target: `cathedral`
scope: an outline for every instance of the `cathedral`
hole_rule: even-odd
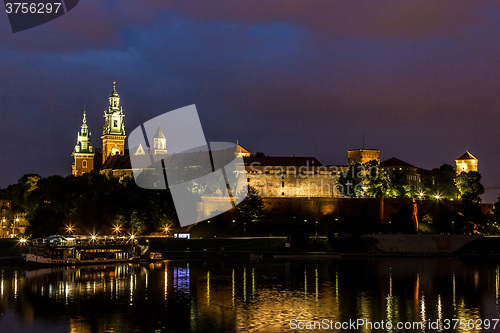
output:
[[[113,90],[109,97],[109,103],[107,108],[104,112],[104,123],[102,135],[102,150],[93,146],[91,138],[91,133],[88,128],[85,109],[83,119],[80,131],[77,136],[77,142],[74,149],[73,154],[74,159],[72,167],[72,175],[77,176],[93,170],[97,170],[105,174],[113,176],[131,176],[132,172],[128,150],[125,147],[126,134],[125,129],[123,108],[120,104],[120,97],[116,90],[116,82],[113,82]],[[118,169],[117,174],[114,174],[114,169]]]
[[[133,171],[130,159],[131,154],[136,156],[141,155],[147,158],[152,155],[167,155],[167,149],[166,138],[159,125],[152,141],[152,147],[143,147],[142,145],[130,150],[125,148],[125,141],[126,137],[123,108],[120,104],[120,97],[116,90],[116,82],[113,82],[113,90],[109,97],[109,103],[107,108],[104,112],[104,123],[102,135],[102,150],[93,146],[92,142],[91,133],[88,128],[86,111],[84,110],[81,128],[77,135],[77,142],[72,154],[74,158],[72,166],[72,175],[79,176],[85,173],[95,170],[109,177],[133,177]],[[237,145],[238,150],[235,154],[238,156],[248,156],[251,154],[239,145]]]
[[[72,169],[72,175],[79,176],[90,171],[96,170],[109,177],[133,177],[133,171],[130,160],[129,149],[125,149],[125,141],[126,137],[123,108],[120,104],[120,97],[116,90],[116,82],[113,82],[113,90],[109,97],[109,103],[107,108],[104,112],[104,123],[102,135],[102,150],[93,146],[91,138],[91,133],[88,128],[86,116],[86,111],[84,110],[81,128],[77,135],[77,142],[72,154],[74,158]],[[151,148],[140,146],[131,153],[135,155],[160,154],[167,154],[166,138],[159,126],[153,138],[153,147]]]
[[[81,129],[77,136],[77,141],[73,153],[74,161],[72,167],[72,175],[77,176],[93,170],[101,170],[105,166],[108,159],[112,156],[125,156],[125,126],[123,120],[124,116],[123,109],[120,105],[120,98],[116,90],[116,82],[114,82],[112,91],[109,97],[109,103],[108,107],[104,112],[105,121],[101,138],[103,143],[102,150],[94,148],[91,139],[91,133],[88,128],[86,120],[86,112],[84,111]]]

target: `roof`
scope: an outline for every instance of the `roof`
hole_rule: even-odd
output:
[[[432,171],[427,169],[417,168],[417,173],[421,175],[432,176],[437,176],[434,174],[436,173]]]
[[[154,136],[154,138],[160,138],[165,139],[165,137],[159,125],[158,128]]]
[[[246,154],[250,154],[251,153],[238,144],[236,148],[236,151],[240,153]]]
[[[381,150],[377,149],[363,148],[360,148],[356,149],[352,149],[348,150],[348,152],[353,151],[378,151],[378,152]]]
[[[456,160],[477,160],[477,158],[476,158],[471,154],[467,151]]]
[[[412,165],[397,158],[393,157],[380,163],[380,165],[382,168],[387,167],[405,167],[416,168],[416,167]]]
[[[129,155],[111,155],[113,156],[109,156],[102,167],[102,170],[109,169],[132,169]]]
[[[259,166],[322,166],[321,162],[314,157],[243,157],[246,166],[250,165]]]

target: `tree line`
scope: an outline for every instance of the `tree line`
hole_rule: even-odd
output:
[[[132,178],[109,178],[97,172],[93,171],[76,177],[51,176],[43,178],[35,174],[25,175],[15,184],[4,190],[13,202],[13,209],[25,212],[29,223],[26,233],[34,237],[41,237],[53,234],[62,234],[70,232],[81,234],[115,234],[131,233],[136,234],[159,231],[166,225],[175,224],[177,219],[169,190],[148,190],[137,187]]]
[[[415,176],[408,172],[407,168],[389,167],[391,168],[381,168],[375,160],[368,163],[351,165],[348,171],[340,175],[339,182],[342,186],[352,189],[344,194],[351,197],[370,197],[383,196],[391,198],[410,198],[431,199],[438,198],[451,200],[455,200],[459,199],[473,203],[477,203],[481,202],[481,196],[484,192],[484,188],[481,182],[481,174],[475,171],[467,172],[463,172],[457,175],[454,167],[450,165],[445,164],[438,168],[433,169],[429,174],[420,174],[418,179],[410,180],[408,176]]]

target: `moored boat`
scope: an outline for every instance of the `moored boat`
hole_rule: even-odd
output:
[[[47,237],[30,240],[28,253],[24,255],[27,265],[44,265],[48,266],[61,265],[77,265],[92,264],[115,263],[128,262],[133,261],[144,255],[148,249],[148,245],[139,245],[137,240],[133,236],[129,237],[121,236],[66,236],[56,235]]]

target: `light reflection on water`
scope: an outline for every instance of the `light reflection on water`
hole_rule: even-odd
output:
[[[442,325],[445,319],[461,319],[470,320],[499,318],[500,264],[494,260],[471,261],[448,258],[381,258],[377,259],[283,261],[275,260],[254,261],[240,260],[209,261],[180,260],[144,265],[117,265],[29,270],[0,267],[0,331],[15,330],[19,333],[30,332],[155,332],[221,331],[228,332],[273,332],[290,331],[290,320],[317,321],[327,319],[336,322],[362,319],[373,322],[420,322],[424,325],[423,329],[404,330],[390,329],[385,332],[451,332]],[[373,328],[363,327],[351,332],[379,332]],[[455,332],[481,332],[480,329],[465,327]],[[439,320],[436,329],[428,329],[425,325]],[[350,331],[333,329],[333,333]]]

